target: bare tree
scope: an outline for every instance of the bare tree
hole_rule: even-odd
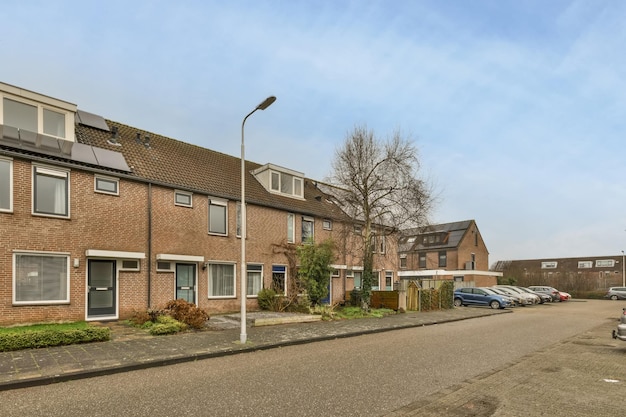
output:
[[[337,150],[331,166],[332,172],[328,180],[338,201],[348,216],[363,227],[363,279],[361,295],[364,308],[369,308],[373,273],[373,252],[371,248],[376,235],[390,234],[405,228],[421,226],[425,224],[433,202],[431,188],[418,175],[420,167],[417,148],[397,131],[384,141],[376,138],[373,131],[364,126],[356,126],[353,131],[348,133],[344,142]]]

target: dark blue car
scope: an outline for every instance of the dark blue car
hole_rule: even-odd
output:
[[[491,307],[493,309],[499,309],[511,306],[510,298],[498,294],[486,288],[461,288],[454,291],[454,305],[458,307],[470,305],[483,305]]]

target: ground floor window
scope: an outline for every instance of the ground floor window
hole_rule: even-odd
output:
[[[257,296],[259,292],[262,288],[262,265],[247,265],[247,296]]]
[[[14,256],[14,302],[27,304],[38,303],[62,303],[69,302],[69,255],[34,253],[16,253]]]
[[[286,295],[286,267],[279,265],[272,265],[272,289],[278,294]]]
[[[393,290],[393,271],[386,271],[385,274],[385,290],[389,291],[392,290]]]
[[[361,289],[362,285],[362,271],[353,271],[354,287],[356,289]]]
[[[234,264],[208,264],[209,276],[209,297],[235,297],[235,268]]]

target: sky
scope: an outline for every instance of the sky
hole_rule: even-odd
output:
[[[379,0],[132,1],[3,0],[0,15],[3,29],[0,38],[0,81],[77,104],[78,108],[124,124],[239,157],[242,119],[269,95],[278,97],[275,103],[247,119],[245,126],[245,158],[261,164],[272,163],[301,172],[311,179],[323,180],[329,175],[336,150],[356,126],[368,126],[382,141],[397,130],[419,150],[420,175],[434,187],[437,203],[430,217],[434,224],[474,219],[490,252],[489,264],[502,260],[619,255],[626,247],[626,170],[624,165],[626,118],[626,2],[620,0]]]

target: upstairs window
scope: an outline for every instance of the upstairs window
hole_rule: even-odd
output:
[[[12,199],[13,191],[13,161],[9,159],[0,158],[0,212],[6,211],[7,212],[11,212],[13,203]]]
[[[119,180],[115,178],[100,176],[95,176],[95,181],[94,187],[96,192],[115,195],[119,195]]]
[[[427,266],[426,258],[426,254],[424,253],[419,253],[418,256],[418,264],[419,268],[426,268]]]
[[[174,193],[175,195],[175,205],[179,206],[188,207],[192,207],[192,193],[184,191],[177,190],[176,189]]]
[[[255,177],[269,192],[297,198],[301,199],[304,198],[304,174],[290,169],[271,164],[265,164],[251,172]]]
[[[214,234],[227,235],[227,204],[225,201],[221,201],[211,200],[209,206],[209,233]]]
[[[294,243],[295,241],[295,215],[292,213],[288,213],[287,216],[287,242],[290,243]]]
[[[306,217],[302,217],[302,242],[305,243],[309,243],[313,241],[314,237],[314,222],[313,218]]]
[[[322,225],[324,230],[332,230],[332,221],[328,219],[324,219],[326,220],[323,220]]]
[[[400,255],[400,268],[406,268],[407,266],[407,256],[405,255]]]
[[[281,172],[275,171],[270,171],[270,185],[271,191],[276,192],[283,194],[295,196],[299,197],[303,197],[302,188],[302,178],[297,177],[288,173]]]
[[[11,98],[4,96],[0,104],[2,108],[0,124],[13,127],[22,130],[48,135],[67,140],[73,141],[73,113],[63,109],[57,108],[11,96]]]
[[[446,251],[440,251],[439,254],[439,267],[446,267],[447,265],[447,255]]]
[[[33,176],[33,213],[38,214],[65,217],[69,217],[69,172],[40,166],[35,166]]]

